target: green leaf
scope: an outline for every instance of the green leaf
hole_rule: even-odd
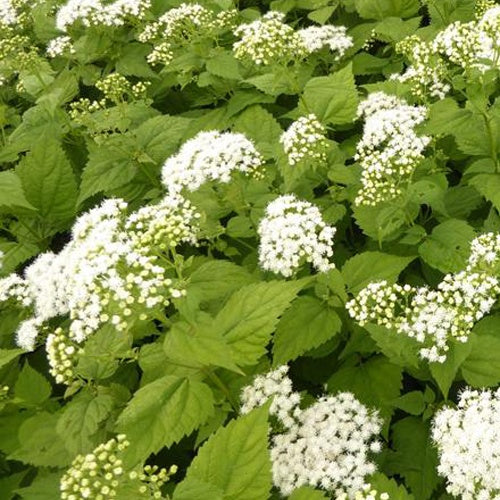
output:
[[[262,407],[248,414],[230,422],[227,426],[218,430],[201,448],[187,471],[186,477],[176,490],[174,494],[174,500],[196,500],[192,493],[194,484],[206,483],[222,491],[224,500],[260,500],[268,498],[271,486],[271,465],[267,446],[268,436],[267,407]]]
[[[356,113],[359,101],[352,70],[352,64],[350,64],[329,76],[313,78],[309,80],[304,89],[303,97],[305,105],[301,104],[300,109],[301,113],[312,112],[323,122],[337,125],[349,123],[354,121],[356,117]]]
[[[217,315],[213,322],[213,328],[223,336],[233,351],[233,358],[238,365],[242,366],[254,364],[266,351],[266,347],[272,334],[275,330],[279,318],[290,305],[297,294],[305,286],[306,280],[288,282],[274,281],[247,285],[233,294],[223,308]]]
[[[70,164],[60,144],[55,139],[42,142],[37,142],[31,151],[22,161],[16,170],[22,182],[26,196],[30,203],[38,209],[39,216],[45,221],[56,223],[56,227],[65,227],[65,223],[75,215],[77,196],[77,183]]]
[[[127,459],[130,464],[136,464],[144,460],[152,453],[157,453],[161,448],[170,446],[206,422],[213,412],[214,401],[212,392],[206,384],[188,379],[167,375],[148,384],[137,391],[117,421],[117,431],[125,433],[132,445],[127,450]]]
[[[56,427],[59,416],[56,414],[50,414],[46,412],[41,412],[23,422],[19,429],[19,440],[21,447],[10,454],[9,458],[13,460],[18,460],[22,462],[36,466],[49,467],[63,467],[68,465],[74,457],[66,450],[63,439],[59,437],[56,431]]]
[[[231,53],[227,52],[222,52],[217,54],[213,57],[207,60],[206,65],[207,70],[212,74],[226,79],[234,79],[236,80],[241,78],[241,75],[238,61],[234,57]]]
[[[425,407],[425,402],[423,394],[421,391],[411,391],[395,399],[392,403],[395,407],[400,409],[412,415],[420,415],[424,411]]]
[[[60,481],[61,473],[50,473],[42,476],[40,472],[29,486],[15,490],[23,500],[53,500],[59,496],[60,496]]]
[[[291,308],[286,311],[278,324],[274,338],[273,361],[276,366],[295,359],[310,350],[319,346],[340,332],[342,324],[340,319],[335,311],[317,299],[309,296],[300,297],[294,301]]]
[[[436,381],[444,397],[447,398],[449,390],[463,362],[470,354],[472,346],[471,342],[464,343],[466,344],[456,343],[451,345],[444,363],[429,363],[429,367],[432,375]]]
[[[192,364],[198,364],[202,367],[215,366],[221,367],[242,374],[241,370],[237,366],[234,361],[232,355],[232,351],[228,344],[219,332],[215,331],[211,328],[212,319],[211,317],[208,324],[192,324],[183,321],[175,323],[165,337],[164,350],[170,360]]]
[[[365,287],[368,283],[379,280],[386,280],[389,282],[395,282],[400,274],[415,257],[411,256],[410,257],[393,255],[377,252],[370,251],[358,254],[348,260],[344,265],[342,269],[342,275],[350,292],[355,294]]]
[[[289,500],[326,500],[329,498],[322,491],[306,486],[297,489],[293,491],[293,493],[289,496]]]
[[[475,176],[468,181],[470,185],[477,189],[477,191],[489,201],[490,201],[497,210],[500,210],[500,174],[480,174]]]
[[[380,493],[378,494],[387,493],[389,496],[390,500],[415,500],[413,495],[410,495],[407,491],[404,486],[398,484],[394,479],[390,479],[386,476],[380,473],[371,476],[370,485]]]
[[[11,361],[15,359],[19,356],[26,352],[22,349],[0,349],[0,368],[1,368],[6,365]]]
[[[0,173],[0,207],[21,207],[35,210],[35,208],[28,200],[23,189],[21,179],[12,171],[4,171]]]
[[[341,391],[346,391],[353,392],[360,401],[375,409],[379,409],[380,415],[384,420],[386,428],[388,427],[393,410],[391,401],[399,396],[402,385],[402,369],[381,356],[376,356],[357,366],[344,366],[334,373],[328,381],[328,388],[329,392],[334,393]]]
[[[48,399],[52,391],[51,385],[45,377],[35,370],[26,362],[14,386],[15,396],[32,405],[39,405]]]
[[[500,315],[494,315],[483,319],[474,326],[473,333],[469,340],[471,347],[471,352],[462,365],[462,374],[466,382],[474,387],[495,387],[500,381],[500,338],[498,334],[500,323]]]
[[[88,391],[84,391],[75,396],[65,407],[57,423],[56,430],[65,443],[66,449],[73,455],[89,453],[99,444],[93,437],[97,432],[101,423],[109,416],[114,404],[114,398],[109,394],[104,393],[93,395]]]
[[[466,265],[469,254],[470,243],[476,235],[474,229],[464,221],[456,219],[450,219],[435,227],[430,236],[419,246],[419,254],[426,263],[444,273],[453,272],[457,272],[463,269]]]
[[[382,20],[388,17],[397,17],[404,18],[411,17],[417,14],[420,8],[420,4],[418,0],[355,0],[356,9],[361,17],[368,19],[375,19]]]
[[[430,442],[429,433],[429,424],[415,417],[408,417],[394,424],[392,428],[393,433],[392,438],[393,446],[396,451],[391,459],[391,465],[393,470],[404,478],[411,491],[418,500],[428,500],[440,481],[437,475],[437,469],[438,461],[437,452]]]

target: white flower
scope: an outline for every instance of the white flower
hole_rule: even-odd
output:
[[[288,157],[288,161],[290,165],[294,165],[302,161],[325,162],[327,157],[328,142],[325,136],[327,131],[314,114],[301,117],[291,124],[287,131],[282,134],[280,138],[280,142],[283,146],[284,150]]]
[[[233,45],[233,49],[235,57],[242,60],[249,60],[258,65],[268,65],[274,62],[287,62],[291,60],[303,58],[307,54],[307,50],[300,35],[284,22],[286,16],[282,13],[277,11],[270,11],[261,18],[247,24],[242,24],[235,29],[234,34],[241,39]]]
[[[463,500],[496,499],[500,494],[500,388],[495,391],[485,390],[484,391],[466,390],[461,394],[457,408],[446,407],[438,411],[433,422],[432,437],[438,449],[439,455],[438,473],[447,479],[447,490],[451,495],[459,497]]]
[[[401,194],[401,186],[408,182],[416,168],[423,158],[423,151],[430,141],[430,137],[417,135],[414,128],[425,120],[427,108],[408,105],[406,101],[386,94],[382,92],[376,92],[369,95],[367,99],[359,105],[358,115],[366,117],[362,137],[358,143],[355,158],[360,164],[362,168],[361,182],[362,186],[355,200],[355,204],[373,206],[381,202],[395,198]]]
[[[195,191],[204,183],[210,181],[217,181],[223,183],[229,182],[234,171],[238,171],[259,177],[259,169],[263,164],[263,158],[256,149],[253,143],[242,134],[226,132],[210,131],[199,133],[183,145],[177,154],[167,159],[162,170],[162,176],[163,184],[170,193],[177,193],[185,188],[189,191]]]
[[[326,47],[331,51],[336,53],[336,58],[339,59],[343,56],[348,49],[353,46],[353,38],[347,35],[347,28],[344,26],[325,25],[321,26],[313,26],[298,30],[297,33],[301,38],[303,44],[309,53],[318,51]]]
[[[326,225],[318,208],[306,201],[300,201],[293,195],[284,195],[271,202],[267,207],[264,218],[259,222],[258,233],[260,238],[259,249],[259,263],[263,269],[288,277],[292,276],[305,261],[321,272],[326,272],[335,266],[329,261],[333,254],[333,238],[337,229]]]
[[[74,47],[73,49],[71,38],[68,36],[64,35],[56,38],[50,41],[47,46],[46,52],[49,57],[53,58],[61,55],[67,52],[74,54],[75,52]]]
[[[37,338],[40,332],[40,328],[42,324],[42,322],[36,318],[30,319],[21,322],[16,332],[16,344],[23,349],[27,351],[33,351],[35,348]]]

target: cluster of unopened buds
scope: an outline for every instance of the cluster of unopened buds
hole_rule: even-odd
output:
[[[465,270],[452,274],[447,274],[434,290],[424,287],[415,287],[408,285],[390,284],[385,281],[370,283],[352,300],[345,305],[349,313],[361,326],[367,323],[374,323],[396,331],[416,340],[421,346],[419,355],[431,362],[443,363],[453,342],[466,343],[474,324],[486,315],[493,307],[500,295],[500,282],[495,275],[500,253],[500,238],[496,235],[489,233],[472,240],[469,263]]]

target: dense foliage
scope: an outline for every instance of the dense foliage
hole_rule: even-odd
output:
[[[500,7],[492,0],[201,0],[187,4],[175,0],[0,0],[0,498],[33,500],[166,498],[175,500],[356,499],[500,499],[500,314],[497,303],[500,293]]]

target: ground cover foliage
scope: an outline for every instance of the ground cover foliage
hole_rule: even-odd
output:
[[[0,382],[0,497],[33,500],[170,498],[176,500],[258,499],[492,499],[500,497],[500,343],[497,299],[500,294],[500,107],[498,79],[500,64],[500,6],[489,0],[206,0],[186,4],[175,0],[0,1]]]

